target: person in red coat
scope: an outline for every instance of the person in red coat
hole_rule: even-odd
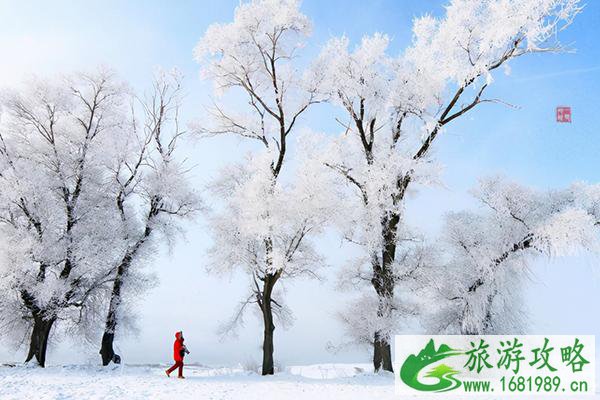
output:
[[[174,343],[174,359],[175,363],[172,367],[165,371],[167,376],[170,377],[170,373],[178,368],[178,378],[184,379],[183,372],[183,365],[184,356],[189,353],[189,352],[184,344],[184,340],[182,331],[178,331],[180,332],[176,332],[175,337],[176,339]]]

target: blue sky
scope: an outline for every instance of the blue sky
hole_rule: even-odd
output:
[[[600,100],[600,3],[592,0],[570,28],[561,34],[561,41],[577,51],[571,53],[534,55],[513,61],[509,77],[498,73],[488,95],[516,105],[517,109],[490,103],[450,126],[435,146],[435,153],[444,166],[443,188],[425,189],[408,201],[408,219],[434,235],[445,212],[475,206],[468,193],[481,175],[500,174],[539,188],[561,187],[578,180],[599,182],[600,126],[598,115]],[[141,89],[148,83],[154,68],[177,66],[186,76],[187,99],[184,118],[202,118],[210,93],[210,85],[198,78],[198,65],[192,60],[192,49],[210,23],[230,21],[238,1],[65,1],[0,1],[0,85],[11,85],[33,73],[44,75],[93,68],[100,63],[114,68],[135,87]],[[238,338],[220,342],[214,333],[219,321],[227,317],[244,293],[245,281],[240,275],[223,280],[205,274],[205,250],[211,240],[201,219],[190,226],[187,240],[178,244],[170,255],[165,253],[149,269],[156,272],[161,283],[139,303],[141,333],[117,343],[128,362],[169,362],[173,332],[183,328],[192,351],[191,360],[216,365],[259,359],[261,328],[250,315]],[[541,260],[532,266],[533,276],[528,295],[532,333],[600,333],[599,318],[589,315],[590,304],[600,304],[596,259],[584,256],[553,261]],[[355,43],[364,35],[382,31],[392,37],[391,53],[399,53],[410,40],[413,17],[427,13],[441,15],[443,2],[435,0],[411,1],[305,0],[301,9],[313,20],[314,32],[305,51],[308,59],[330,37],[345,34]],[[332,316],[348,298],[334,289],[332,279],[324,283],[298,282],[288,284],[288,301],[297,316],[296,324],[289,331],[276,330],[276,358],[283,364],[370,360],[370,353],[358,350],[332,354],[325,351],[327,342],[340,343],[340,327]],[[246,147],[234,138],[223,138],[195,143],[186,153],[195,167],[193,180],[198,187],[209,181],[219,167],[242,156]],[[332,235],[322,238],[331,264],[327,276],[334,276],[351,251]],[[302,122],[304,126],[332,134],[339,132],[327,106],[312,111]],[[65,351],[74,344],[67,342],[50,350],[50,362],[97,361],[97,348],[83,350],[75,361]],[[570,105],[573,109],[573,124],[555,124],[553,111],[557,105]],[[24,355],[0,344],[0,360],[20,360]]]

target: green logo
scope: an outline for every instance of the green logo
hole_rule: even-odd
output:
[[[412,395],[420,394],[431,395],[450,391],[467,394],[482,394],[490,392],[542,394],[559,393],[594,393],[594,336],[553,335],[518,335],[514,336],[498,335],[436,335],[432,336],[410,335],[408,336],[396,336],[396,359],[399,363],[396,378],[396,390],[397,394]]]
[[[461,381],[454,376],[460,372],[447,365],[443,364],[439,364],[427,372],[425,377],[438,379],[438,383],[429,384],[425,384],[419,381],[419,374],[422,370],[431,365],[446,358],[459,355],[465,355],[463,351],[456,350],[451,348],[447,345],[442,343],[437,351],[432,338],[425,347],[416,356],[413,354],[409,355],[402,365],[400,372],[400,379],[407,385],[416,390],[430,392],[444,392],[456,389],[461,386]]]

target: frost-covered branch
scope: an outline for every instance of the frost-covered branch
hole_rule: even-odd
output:
[[[499,102],[483,96],[493,86],[494,74],[513,60],[527,54],[562,50],[560,44],[555,41],[558,32],[567,27],[582,9],[578,0],[488,0],[482,1],[450,0],[442,17],[425,16],[414,20],[412,43],[400,56],[393,56],[388,53],[389,37],[382,33],[366,36],[352,49],[348,37],[333,38],[324,47],[319,57],[313,64],[314,71],[324,71],[319,90],[346,113],[345,132],[323,151],[327,158],[324,163],[338,173],[344,183],[348,182],[359,190],[346,197],[348,219],[340,228],[351,242],[361,244],[367,257],[362,258],[372,271],[372,282],[379,302],[374,313],[378,317],[394,318],[394,288],[403,282],[395,281],[393,270],[399,246],[399,234],[403,228],[405,195],[419,185],[437,184],[439,168],[431,157],[431,150],[438,137],[452,122],[472,112],[482,103]],[[374,368],[392,370],[391,347],[384,339],[387,331],[374,332]]]
[[[527,269],[527,264],[536,256],[556,257],[581,251],[596,252],[600,249],[600,232],[597,227],[599,193],[597,185],[578,184],[560,191],[535,191],[500,178],[483,179],[474,194],[489,209],[484,213],[461,212],[448,215],[444,232],[446,242],[452,255],[443,274],[455,276],[454,280],[446,280],[438,292],[447,302],[437,310],[431,310],[432,318],[427,324],[434,332],[445,332],[479,334],[490,334],[522,330],[523,322],[519,317],[523,310],[520,292]]]

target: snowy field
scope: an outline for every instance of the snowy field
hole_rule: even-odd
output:
[[[166,365],[127,365],[120,367],[103,368],[96,366],[52,366],[42,369],[36,367],[20,366],[12,367],[0,366],[0,400],[34,399],[39,400],[147,400],[173,399],[182,400],[192,399],[213,400],[221,399],[232,400],[259,400],[282,399],[304,400],[375,399],[382,400],[407,398],[394,395],[394,377],[387,373],[378,375],[368,372],[371,366],[364,364],[321,364],[319,365],[288,367],[285,372],[281,372],[269,377],[264,377],[241,368],[211,368],[200,366],[188,366],[185,371],[186,379],[167,378],[164,373]],[[419,400],[448,400],[445,396],[415,396]],[[578,397],[570,396],[564,400],[586,399],[600,400],[600,395]],[[535,399],[540,398],[564,399],[560,396],[530,397]],[[470,399],[493,399],[485,396],[469,396]],[[509,399],[524,399],[518,396],[504,396]]]
[[[211,368],[196,366],[185,367],[185,381],[164,375],[165,365],[115,367],[110,369],[93,366],[51,366],[44,369],[20,366],[14,367],[0,367],[0,400],[40,399],[47,400],[95,399],[99,400],[176,399],[232,399],[256,400],[279,399],[309,400],[326,399],[368,399],[375,398],[383,400],[397,398],[394,393],[394,383],[392,374],[379,375],[363,372],[370,370],[368,365],[351,365],[330,364],[286,368],[285,372],[269,377],[264,377],[252,372],[245,371],[241,368]]]

